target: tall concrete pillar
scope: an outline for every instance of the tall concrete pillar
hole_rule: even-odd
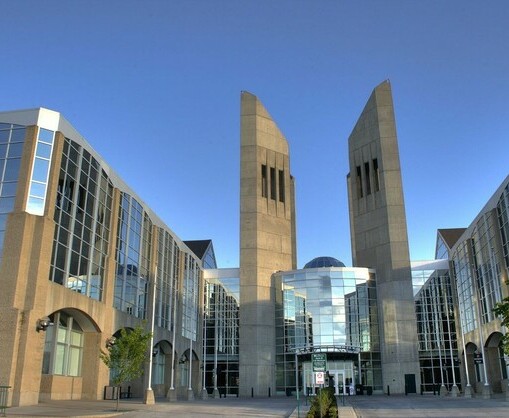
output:
[[[397,137],[391,88],[389,81],[385,81],[375,88],[355,126],[349,138],[349,158],[350,172],[348,176],[349,204],[353,262],[354,266],[376,268],[376,273],[380,328],[383,383],[384,392],[389,385],[391,393],[405,393],[405,379],[415,382],[416,390],[420,389],[420,374],[417,344],[418,344],[405,211]]]
[[[270,393],[275,395],[275,360],[274,289],[271,276],[275,271],[292,269],[296,265],[295,250],[294,197],[293,180],[290,175],[289,150],[287,141],[257,97],[247,92],[241,93],[241,181],[240,212],[240,317],[239,365],[240,391],[241,396],[266,396]]]

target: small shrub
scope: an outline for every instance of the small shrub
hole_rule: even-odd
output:
[[[310,409],[307,415],[307,418],[337,418],[338,415],[337,410],[337,405],[335,396],[333,388],[324,388],[319,391],[316,397],[312,401]]]

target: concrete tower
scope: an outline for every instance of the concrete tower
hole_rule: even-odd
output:
[[[376,269],[377,290],[380,320],[382,367],[384,390],[389,386],[391,393],[403,393],[420,387],[420,377],[417,344],[417,336],[406,220],[400,165],[391,88],[389,81],[385,81],[375,88],[368,101],[349,138],[349,158],[350,172],[348,176],[349,207],[353,265]]]
[[[296,268],[294,190],[293,180],[290,174],[289,150],[287,141],[257,97],[247,92],[241,93],[241,183],[240,206],[240,317],[239,365],[240,396],[267,396],[269,391],[275,395],[275,322],[274,288],[271,277],[275,271]]]

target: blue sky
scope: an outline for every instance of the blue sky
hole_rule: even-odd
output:
[[[411,255],[412,259],[426,259],[434,256],[436,229],[467,226],[509,173],[509,2],[456,0],[316,1],[288,0],[58,1],[1,1],[0,38],[2,49],[0,111],[43,106],[61,112],[138,194],[182,239],[213,239],[220,268],[238,265],[239,219],[239,124],[240,92],[244,89],[258,96],[290,142],[292,174],[296,177],[298,260],[299,267],[316,256],[329,255],[351,264],[346,177],[348,172],[347,139],[373,88],[385,79],[391,79],[396,114]]]

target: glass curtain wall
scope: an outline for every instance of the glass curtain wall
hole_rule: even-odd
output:
[[[501,243],[503,251],[503,256],[505,263],[505,268],[508,273],[509,271],[509,185],[507,185],[503,191],[502,195],[499,199],[497,206],[497,213],[501,239]]]
[[[308,269],[276,274],[276,388],[279,394],[295,390],[296,385],[295,360],[295,350],[299,353],[299,387],[302,387],[302,364],[310,361],[312,352],[326,352],[331,364],[347,360],[351,363],[354,370],[355,381],[376,390],[382,390],[380,346],[375,275],[367,269],[351,268],[325,268],[321,269]],[[359,373],[359,351],[361,362],[361,377]]]
[[[38,128],[38,132],[36,146],[36,151],[34,157],[31,175],[30,188],[26,209],[27,212],[33,214],[41,216],[44,214],[46,199],[47,184],[48,182],[54,138],[54,131],[41,128]]]
[[[24,126],[5,123],[0,123],[0,261],[1,263],[3,252],[3,247],[6,224],[8,214],[13,210],[23,149],[26,134],[26,130]]]
[[[459,357],[453,299],[453,290],[448,270],[412,270],[413,277],[427,277],[427,280],[415,297],[415,304],[417,323],[422,391],[434,392],[443,384],[450,390],[454,382],[460,387]]]
[[[102,300],[105,264],[110,240],[110,230],[113,187],[111,182],[99,163],[89,152],[73,141],[65,139],[60,169],[54,216],[54,220],[56,224],[53,242],[52,259],[49,279],[96,300]]]
[[[235,278],[209,279],[205,282],[204,301],[204,353],[205,387],[208,393],[212,394],[215,388],[222,395],[237,395],[239,382],[239,279]]]
[[[185,255],[183,291],[182,328],[182,336],[196,342],[197,333],[198,303],[199,288],[200,268],[198,263],[191,255],[186,253]]]
[[[175,274],[176,267],[175,262],[178,258],[178,247],[170,233],[159,227],[158,256],[158,266],[157,275],[158,273],[156,292],[156,307],[155,316],[157,326],[164,328],[168,330],[172,330],[176,292],[178,279]],[[177,251],[177,257],[173,254]]]
[[[121,193],[116,256],[117,270],[115,285],[114,307],[142,319],[146,320],[149,264],[150,266],[152,223],[139,202],[127,193]]]

